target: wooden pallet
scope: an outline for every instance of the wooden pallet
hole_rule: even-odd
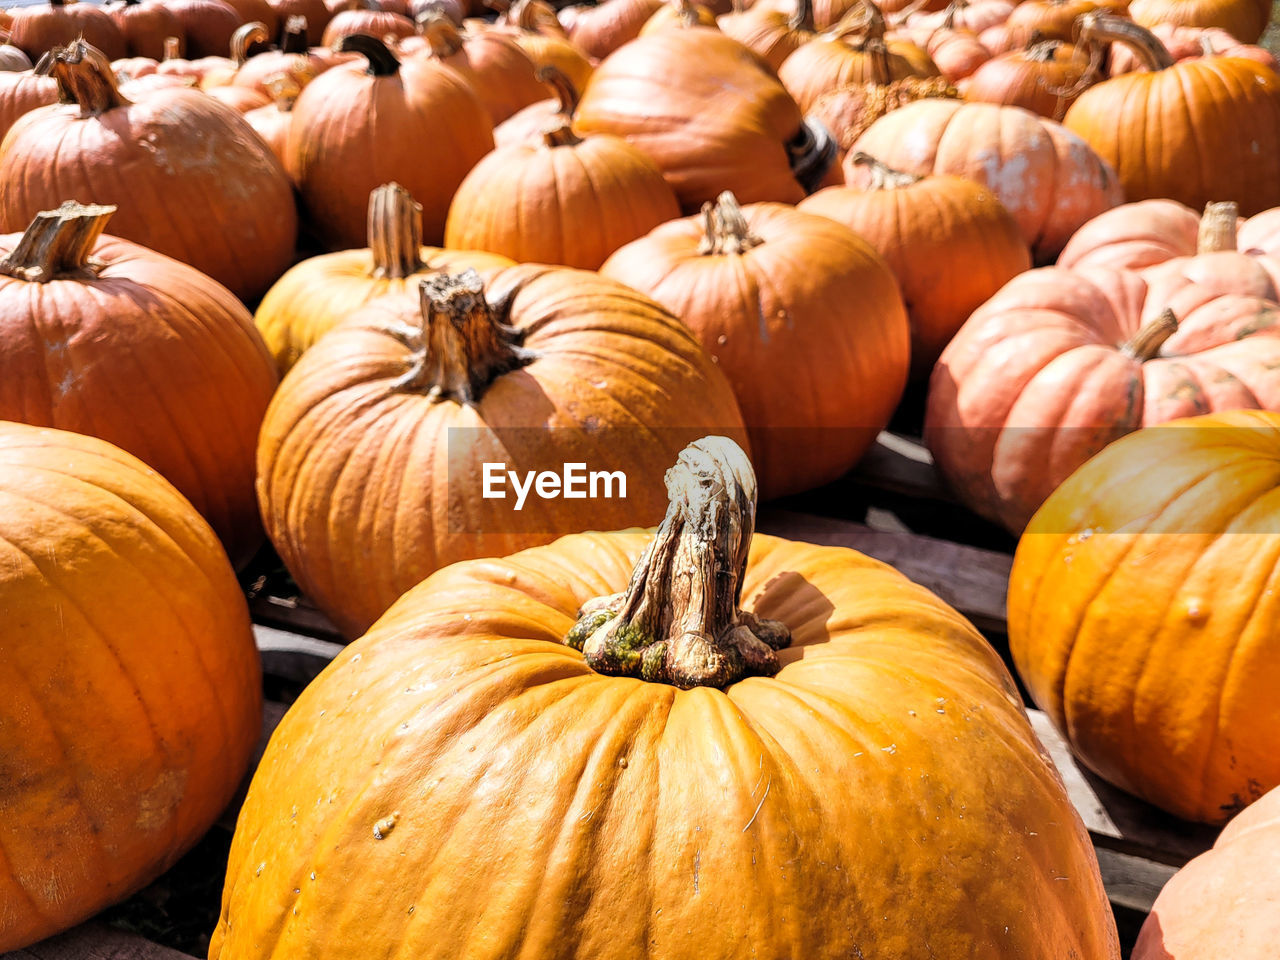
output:
[[[757,521],[760,532],[815,543],[853,548],[890,564],[939,595],[975,623],[1008,662],[1005,597],[1012,558],[1006,536],[970,524],[978,540],[1004,541],[1001,549],[956,542],[942,535],[951,529],[950,518],[962,512],[939,481],[926,450],[909,438],[886,433],[852,476],[809,499],[824,505],[839,504],[839,512],[862,513],[862,522],[796,510],[797,502],[763,508]],[[1074,761],[1067,744],[1042,712],[1028,708],[1032,726],[1061,773],[1070,796],[1094,842],[1104,883],[1121,927],[1122,940],[1131,943],[1142,920],[1162,886],[1180,866],[1212,845],[1216,830],[1180,821],[1105,783]],[[248,591],[267,687],[296,692],[313,679],[343,649],[342,638],[326,617],[295,590],[284,576],[263,575]],[[95,922],[26,950],[3,955],[0,960],[184,960],[189,956]],[[264,732],[258,756],[287,708],[284,701],[268,699],[264,706]],[[922,503],[936,530],[914,531],[901,514],[919,513]],[[220,819],[215,829],[230,833],[239,807],[239,797]]]

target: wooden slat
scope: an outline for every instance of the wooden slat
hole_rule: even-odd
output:
[[[0,955],[0,960],[192,960],[189,955],[156,944],[142,937],[101,924],[91,922],[32,946]]]
[[[266,591],[257,595],[250,600],[250,612],[255,623],[276,627],[295,633],[340,642],[345,640],[334,624],[305,597],[284,597],[271,594],[269,587]]]
[[[1108,898],[1112,904],[1149,914],[1156,897],[1164,886],[1177,871],[1175,867],[1095,845],[1100,872]]]
[[[869,488],[906,496],[919,500],[954,503],[955,497],[942,480],[935,467],[931,454],[918,440],[884,431],[859,462],[850,476],[851,482]]]

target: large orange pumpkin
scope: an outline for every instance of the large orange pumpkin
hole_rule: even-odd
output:
[[[244,23],[236,9],[224,0],[164,0],[166,6],[177,18],[181,25],[187,55],[193,58],[225,55],[229,49],[233,34]]]
[[[834,222],[777,204],[758,204],[740,208],[730,193],[694,217],[665,224],[611,256],[600,271],[654,298],[688,325],[732,383],[750,433],[755,465],[766,499],[796,493],[836,479],[854,465],[890,419],[905,386],[909,357],[909,335],[905,309],[890,268],[857,234]]]
[[[473,272],[420,279],[420,294],[380,298],[315,344],[285,378],[264,421],[258,453],[259,497],[269,536],[297,582],[349,637],[360,634],[403,592],[437,569],[460,559],[500,555],[571,532],[653,522],[662,511],[661,473],[691,436],[725,429],[745,440],[740,413],[728,383],[686,328],[651,300],[617,283],[581,270],[531,266],[498,271],[484,282]],[[565,463],[585,463],[588,471],[625,472],[625,498],[530,499],[519,510],[509,485],[506,500],[486,496],[485,463],[504,463],[524,481],[526,470],[561,472]]]
[[[1088,75],[1092,68],[1089,57],[1073,44],[1050,38],[1029,43],[1025,48],[1001,54],[984,63],[958,85],[967,100],[1023,107],[1043,117],[1060,120],[1079,94],[1090,82]]]
[[[0,421],[0,778],[0,847],[0,953],[18,949],[65,929],[143,887],[177,860],[209,828],[235,793],[257,743],[261,720],[260,670],[245,600],[214,534],[181,495],[153,471],[107,442],[67,432]]]
[[[143,459],[182,491],[218,532],[235,562],[247,562],[263,537],[254,499],[254,441],[277,378],[269,356],[246,310],[228,291],[191,268],[126,241],[100,237],[115,208],[72,205],[38,215],[25,234],[0,237],[0,418],[96,435]]]
[[[1211,849],[1189,863],[1162,888],[1134,946],[1133,960],[1216,960],[1224,956],[1239,960],[1270,960],[1280,939],[1280,877],[1274,867],[1280,856],[1280,789],[1273,790],[1229,822]]]
[[[282,374],[286,373],[319,338],[369,302],[387,294],[414,292],[423,276],[472,268],[487,272],[514,265],[508,258],[488,253],[443,250],[422,245],[420,206],[400,184],[392,183],[377,188],[369,197],[367,248],[330,253],[304,260],[287,271],[262,299],[254,319]]]
[[[966,177],[989,188],[1017,220],[1037,262],[1051,262],[1077,228],[1096,215],[1123,202],[1123,192],[1114,170],[1077,136],[1060,125],[1016,107],[938,99],[914,102],[879,119],[856,142],[853,150],[868,153],[892,167],[915,174],[950,174]],[[846,157],[846,180],[850,174]]]
[[[946,175],[920,176],[895,170],[864,154],[852,158],[856,176],[845,185],[827,188],[806,199],[797,209],[836,219],[867,240],[886,260],[897,279],[905,301],[911,327],[911,367],[913,378],[927,378],[940,353],[972,313],[1013,277],[1031,268],[1030,252],[1015,220],[991,192],[971,181]]]
[[[1130,14],[1137,23],[1149,28],[1164,24],[1195,27],[1216,27],[1224,30],[1242,42],[1252,44],[1261,38],[1272,16],[1271,0],[1133,0],[1129,8]]]
[[[799,0],[793,13],[786,13],[761,5],[755,5],[743,11],[727,14],[719,18],[717,23],[722,32],[747,46],[776,71],[789,56],[804,44],[814,39],[815,26],[812,0]]]
[[[181,46],[184,39],[182,25],[174,13],[158,0],[112,0],[102,8],[112,19],[124,38],[127,57],[147,57],[158,61],[163,57],[165,40],[169,37],[177,37]]]
[[[1083,93],[1067,113],[1063,124],[1087,141],[1116,170],[1129,201],[1165,197],[1199,208],[1211,201],[1235,200],[1246,216],[1280,204],[1280,182],[1276,159],[1280,154],[1280,75],[1251,59],[1232,57],[1204,57],[1176,62],[1154,35],[1129,21],[1115,17],[1091,15],[1082,22],[1082,43],[1118,41],[1134,48],[1150,68],[1147,72],[1128,73],[1099,83]]]
[[[755,482],[741,449],[711,436],[685,451],[668,474],[672,505],[656,535],[639,531],[576,535],[510,557],[457,564],[414,588],[310,685],[279,725],[255,777],[238,822],[210,960],[277,954],[326,960],[491,957],[697,960],[981,957],[985,960],[1119,960],[1117,940],[1089,838],[1021,708],[1013,680],[974,628],[937,598],[890,568],[853,551],[754,535]]]
[[[13,10],[8,28],[9,42],[18,47],[34,62],[57,47],[69,44],[81,39],[102,50],[109,60],[120,59],[128,54],[125,38],[111,16],[94,4],[85,2],[68,3],[64,0],[48,0],[48,3],[28,5]]]
[[[0,72],[0,142],[19,118],[36,108],[57,103],[59,98],[57,81],[50,77],[37,76],[32,70],[24,71]]]
[[[1202,57],[1226,56],[1253,59],[1270,69],[1280,71],[1280,65],[1272,53],[1260,46],[1241,43],[1235,36],[1220,28],[1179,26],[1168,24],[1157,24],[1149,29],[1176,61]],[[1109,76],[1150,69],[1139,54],[1129,47],[1113,45],[1109,52],[1107,70]]]
[[[131,103],[118,92],[108,63],[99,52],[79,41],[53,54],[52,70],[68,103],[29,112],[15,124],[0,147],[0,231],[23,230],[39,211],[56,207],[68,198],[87,198],[121,207],[112,227],[115,234],[192,265],[246,299],[258,297],[291,262],[297,233],[295,203],[289,181],[277,158],[236,112],[193,89],[159,89]]]
[[[1280,644],[1275,627],[1280,610],[1280,414],[1232,410],[1143,430],[1109,445],[1062,484],[1035,515],[1019,545],[1010,581],[1008,618],[1011,649],[1025,684],[1087,765],[1108,780],[1183,818],[1218,824],[1280,783],[1276,730],[1280,728]]]
[[[344,38],[341,49],[360,53],[366,62],[345,64],[330,69],[306,86],[295,104],[290,125],[289,169],[298,185],[310,223],[328,249],[347,249],[364,245],[368,196],[376,187],[393,180],[403,183],[423,207],[423,233],[429,242],[440,243],[451,197],[471,167],[493,147],[492,124],[484,106],[468,83],[451,70],[424,57],[414,57],[401,63],[380,40],[359,35]]]

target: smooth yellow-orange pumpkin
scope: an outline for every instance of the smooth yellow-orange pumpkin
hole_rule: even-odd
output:
[[[321,336],[372,300],[390,293],[415,292],[422,276],[471,268],[486,272],[513,265],[508,258],[478,251],[450,251],[421,245],[421,208],[400,184],[391,183],[374,190],[369,199],[367,248],[325,254],[304,260],[285,273],[261,300],[254,320],[283,376]]]
[[[174,863],[211,825],[235,793],[257,743],[261,719],[260,671],[245,599],[214,533],[175,489],[140,461],[104,441],[68,432],[0,421],[0,848],[0,952],[16,950],[65,929],[141,888]]]
[[[651,296],[687,324],[731,381],[748,428],[763,497],[774,498],[810,489],[836,479],[853,466],[888,422],[906,384],[910,348],[906,311],[891,270],[874,250],[846,226],[778,204],[756,204],[741,208],[728,192],[699,216],[664,224],[611,256],[600,272]]]
[[[986,960],[1119,960],[1117,940],[1089,838],[1025,717],[1012,681],[995,653],[963,617],[892,569],[853,551],[753,535],[755,483],[743,453],[711,436],[684,452],[668,476],[673,502],[659,532],[585,533],[512,556],[453,565],[411,591],[301,695],[274,735],[240,814],[210,960],[268,956],[347,960],[375,955],[390,960],[586,960],[698,960],[980,957]]]
[[[1065,734],[1079,758],[1106,779],[1181,817],[1219,824],[1280,782],[1276,731],[1280,729],[1280,634],[1280,414],[1258,411],[1233,411],[1177,421],[1140,431],[1113,443],[1066,480],[1033,518],[1017,549],[1009,590],[1009,638],[1016,665],[1032,695]]]
[[[423,279],[418,292],[380,298],[316,343],[285,378],[263,422],[258,455],[259,497],[269,535],[298,584],[352,638],[368,628],[402,593],[442,566],[467,558],[501,555],[572,532],[654,522],[662,513],[661,474],[689,439],[715,429],[745,439],[741,416],[727,380],[685,327],[652,300],[588,271],[521,265],[482,278],[472,271]],[[504,464],[524,481],[527,470],[562,472],[565,463],[585,463],[585,471],[625,472],[625,499],[598,488],[596,499],[531,496],[518,508],[510,482],[504,499],[486,497],[485,463]]]
[[[1197,27],[1216,27],[1224,30],[1243,43],[1255,44],[1265,32],[1272,15],[1271,0],[1133,0],[1128,11],[1137,23],[1149,28],[1164,24]]]

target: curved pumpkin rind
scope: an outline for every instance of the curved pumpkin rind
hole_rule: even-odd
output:
[[[1199,27],[1215,27],[1223,29],[1243,43],[1257,43],[1264,33],[1271,18],[1272,8],[1269,0],[1133,0],[1130,6],[1130,14],[1137,23],[1149,28],[1164,24]]]

